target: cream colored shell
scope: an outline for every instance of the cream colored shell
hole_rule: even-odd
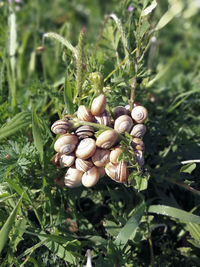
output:
[[[92,156],[92,160],[95,166],[96,165],[98,167],[102,167],[106,165],[109,161],[110,151],[106,149],[97,148],[94,155]]]
[[[56,123],[55,121],[51,127],[51,131],[56,134],[64,134],[69,130],[71,126],[70,122],[66,119],[60,119],[62,120],[57,120]]]
[[[97,97],[95,98],[94,99],[91,106],[91,111],[92,115],[97,116],[101,116],[105,109],[106,103],[106,99],[104,95],[102,94]]]
[[[63,154],[69,154],[73,152],[78,142],[78,137],[72,134],[65,134],[61,136],[55,141],[54,148],[56,152],[59,152]]]
[[[102,148],[107,149],[111,148],[116,142],[118,138],[118,135],[116,131],[114,130],[107,130],[105,131],[98,136],[96,140],[96,144],[97,146]]]
[[[110,162],[112,162],[114,164],[118,164],[119,162],[118,161],[119,157],[122,152],[121,148],[118,146],[114,148],[110,153]]]
[[[60,161],[60,165],[61,169],[63,167],[69,167],[73,165],[75,161],[75,156],[73,152],[72,154],[66,155],[67,154],[63,154],[60,156],[59,163]]]
[[[83,159],[88,159],[88,158],[93,156],[96,150],[96,144],[94,139],[90,138],[86,138],[82,140],[81,140],[77,147],[76,151],[75,152],[76,157]]]
[[[86,121],[91,122],[95,119],[94,118],[89,108],[83,105],[80,105],[78,109],[77,114],[78,118],[82,121]]]
[[[92,168],[83,174],[82,179],[82,184],[86,187],[91,187],[93,186],[99,181],[100,175],[97,167],[92,167]]]
[[[135,106],[132,111],[131,114],[132,117],[134,121],[136,121],[138,123],[142,123],[146,120],[148,116],[148,112],[146,108],[142,106]]]
[[[75,167],[79,170],[83,172],[86,172],[94,166],[91,160],[85,160],[78,158],[76,158],[75,165]]]
[[[130,132],[130,131],[133,126],[133,122],[132,118],[127,115],[123,115],[119,117],[115,120],[114,128],[118,133],[123,134],[126,132]]]
[[[143,124],[136,124],[132,129],[130,133],[131,136],[132,134],[132,136],[140,138],[143,137],[146,132],[146,126]]]
[[[82,175],[83,177],[83,172],[80,171],[73,167],[70,167],[67,171],[65,176],[64,178],[64,182],[66,186],[72,188],[81,186],[82,182],[81,184]]]

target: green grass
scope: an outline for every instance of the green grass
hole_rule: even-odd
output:
[[[0,1],[0,204],[0,263],[2,267],[13,266],[85,266],[87,257],[86,250],[91,249],[93,266],[191,266],[199,267],[200,251],[199,181],[200,129],[200,76],[199,72],[200,62],[199,12],[200,8],[198,1],[157,1],[125,1],[66,1],[62,0],[48,1],[34,1],[28,0],[11,6],[5,1]],[[104,90],[110,110],[119,105],[126,105],[133,100],[142,103],[148,110],[147,132],[144,138],[146,177],[141,176],[136,167],[132,166],[131,185],[117,184],[106,176],[95,186],[89,189],[82,187],[71,189],[59,185],[66,170],[56,168],[51,161],[54,154],[53,145],[56,137],[49,131],[52,123],[63,116],[66,111],[71,114],[77,110],[79,103],[89,105],[97,93],[98,85],[92,83],[90,74],[94,72],[100,72],[104,79]],[[133,156],[128,152],[129,140],[128,134],[122,143],[127,159]],[[81,31],[84,26],[86,31],[83,37]],[[132,11],[127,10],[130,6],[134,7]],[[84,63],[84,70],[80,67]]]

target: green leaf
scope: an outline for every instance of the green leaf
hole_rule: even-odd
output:
[[[22,203],[22,201],[23,195],[22,195],[17,204],[10,215],[5,223],[2,228],[0,232],[0,241],[1,239],[0,246],[0,254],[3,249],[8,239],[10,231],[11,231],[13,225],[14,225],[16,217],[18,213],[20,207]]]
[[[38,117],[35,110],[33,104],[32,107],[32,127],[34,143],[40,155],[40,159],[43,166],[43,141],[42,136],[41,129]]]
[[[183,166],[182,168],[181,166],[180,172],[188,173],[191,174],[192,172],[196,167],[196,163],[191,163],[193,164],[188,164]]]
[[[16,115],[9,121],[8,121],[6,125],[0,128],[0,139],[2,139],[14,134],[15,133],[23,128],[28,126],[30,122],[30,113],[26,112],[21,112]]]
[[[150,213],[154,213],[171,217],[178,219],[183,222],[187,222],[191,223],[200,224],[200,217],[196,215],[190,213],[183,210],[167,206],[163,205],[153,205],[149,207],[148,212]]]
[[[64,88],[64,100],[66,108],[68,114],[72,114],[74,113],[73,102],[72,94],[72,90],[69,80],[68,75],[68,71],[66,71],[65,79]]]
[[[125,246],[129,239],[133,234],[136,230],[142,217],[144,214],[146,206],[144,202],[142,202],[135,210],[134,214],[133,215],[127,222],[120,232],[119,233],[114,242],[114,243],[122,248]]]

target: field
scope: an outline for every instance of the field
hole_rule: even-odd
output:
[[[200,2],[193,0],[110,0],[73,0],[36,1],[26,0],[6,1],[0,0],[0,267],[7,267],[42,267],[83,266],[92,267],[89,263],[91,257],[92,266],[117,267],[158,267],[200,267],[200,261],[200,121]],[[84,123],[76,118],[76,112],[81,105],[91,107],[92,102],[100,93],[104,94],[107,102],[106,108],[113,117],[115,107],[130,105],[130,110],[138,103],[148,109],[148,117],[145,122],[147,131],[142,139],[145,145],[144,156],[144,165],[138,162],[132,147],[132,136],[128,133],[118,135],[122,153],[118,160],[127,164],[129,171],[128,182],[118,183],[105,175],[92,187],[81,186],[73,188],[65,186],[64,179],[67,168],[60,168],[52,163],[55,153],[54,144],[58,137],[50,129],[54,122],[67,116],[71,122],[71,132]],[[95,139],[107,129],[100,124],[95,124]]]

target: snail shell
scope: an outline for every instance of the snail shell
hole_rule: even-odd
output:
[[[78,137],[72,134],[65,134],[61,136],[55,141],[54,148],[56,152],[59,152],[63,154],[69,154],[73,152],[78,142]]]
[[[114,109],[113,114],[114,120],[115,120],[119,117],[123,115],[129,115],[130,113],[130,111],[126,109],[127,108],[122,106],[118,106]]]
[[[139,165],[139,166],[143,166],[144,164],[144,159],[143,152],[140,150],[136,150],[135,153],[135,158]]]
[[[59,160],[60,164],[61,169],[62,168],[65,167],[69,167],[73,165],[75,161],[75,157],[74,153],[73,153],[69,155],[63,154],[61,155]]]
[[[82,140],[81,140],[77,147],[76,152],[75,150],[76,157],[83,159],[89,159],[87,158],[92,157],[96,150],[96,145],[95,140],[94,140],[91,138],[86,138]]]
[[[95,116],[95,118],[98,124],[102,125],[109,126],[111,122],[111,118],[110,115],[107,110],[104,110],[104,111],[101,116]]]
[[[81,186],[82,182],[81,184],[82,175],[83,177],[83,171],[82,173],[79,169],[78,171],[75,167],[70,167],[67,171],[64,178],[64,182],[66,186],[72,188],[76,187]]]
[[[135,106],[132,111],[131,114],[132,117],[134,121],[136,121],[138,123],[142,123],[146,120],[148,116],[148,112],[146,108],[142,106]]]
[[[131,144],[134,150],[139,150],[143,151],[144,149],[144,143],[141,139],[136,137],[137,138],[133,138]]]
[[[100,167],[102,167],[106,165],[109,161],[110,151],[105,149],[97,148],[94,155],[92,156],[92,160],[95,166]]]
[[[55,121],[51,127],[51,131],[55,134],[64,134],[69,130],[71,126],[70,122],[66,119],[60,119],[62,120],[57,120],[56,123]]]
[[[77,135],[79,139],[79,140],[90,137],[94,135],[94,130],[92,126],[85,125],[80,127],[75,131],[76,136]]]
[[[123,183],[128,180],[129,173],[125,162],[123,160],[118,164],[114,164],[110,162],[106,165],[105,170],[106,173],[110,178],[119,183]]]
[[[97,116],[101,116],[105,109],[106,103],[106,99],[104,95],[102,94],[98,96],[99,97],[94,98],[91,106],[91,111],[92,115]]]
[[[86,187],[91,187],[93,186],[99,181],[100,175],[97,167],[92,167],[92,168],[88,170],[88,171],[83,174],[82,179],[82,184]]]
[[[115,120],[114,128],[118,133],[122,134],[126,132],[130,132],[131,128],[133,127],[133,123],[132,118],[127,115],[123,115],[119,117]]]
[[[98,136],[96,140],[96,144],[97,146],[105,149],[109,149],[110,148],[114,145],[118,138],[118,134],[117,133],[115,130],[107,130],[105,131]]]
[[[83,172],[86,172],[94,166],[91,160],[85,160],[78,158],[77,158],[75,162],[75,165],[76,169],[77,169]]]
[[[78,118],[82,121],[86,121],[91,122],[95,119],[94,118],[89,108],[83,105],[80,105],[78,109],[77,114]]]
[[[56,153],[53,157],[52,161],[53,165],[58,166],[56,167],[60,167],[60,156],[63,154],[59,153]]]
[[[122,152],[121,148],[118,146],[114,148],[110,153],[110,162],[114,164],[120,163],[118,162],[119,156]]]
[[[98,169],[100,176],[100,178],[104,177],[106,173],[105,172],[105,168],[103,167],[99,167],[96,169]]]
[[[142,137],[143,137],[146,132],[146,126],[143,124],[138,124],[134,126],[131,131],[130,134],[131,135],[135,137],[141,138]]]

